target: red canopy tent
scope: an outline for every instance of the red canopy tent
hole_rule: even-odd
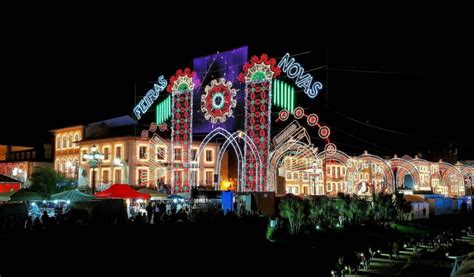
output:
[[[14,179],[0,174],[0,193],[6,192],[17,191],[20,189],[20,183],[19,181]]]
[[[125,184],[114,184],[109,188],[103,191],[94,194],[94,196],[102,198],[113,198],[134,199],[142,199],[146,200],[150,199],[150,195],[143,193],[138,192],[133,189],[129,186]]]

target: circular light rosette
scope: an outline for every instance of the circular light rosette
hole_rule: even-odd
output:
[[[319,120],[318,116],[315,114],[310,114],[307,118],[307,122],[309,126],[313,126],[317,125],[317,124]]]
[[[289,112],[285,109],[284,109],[280,111],[279,114],[279,119],[282,121],[286,121],[289,117]]]
[[[294,112],[294,117],[297,119],[301,119],[305,114],[304,109],[300,107],[298,107],[294,109],[293,114]]]
[[[321,126],[318,133],[319,135],[322,139],[327,139],[330,135],[330,129],[326,126],[322,126],[322,128]]]
[[[205,91],[201,98],[201,110],[204,114],[205,119],[210,120],[211,123],[224,122],[233,115],[233,110],[236,106],[236,96],[237,90],[232,87],[232,83],[221,78],[217,80],[212,80],[210,84],[205,87]]]
[[[325,150],[328,155],[333,155],[335,154],[337,150],[336,146],[332,143],[328,143],[327,145],[326,143]]]

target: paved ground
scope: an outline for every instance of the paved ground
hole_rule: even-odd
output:
[[[432,249],[428,249],[425,245],[420,247],[424,249],[433,255],[427,254],[425,258],[422,257],[418,259],[414,257],[414,249],[410,247],[406,248],[400,252],[399,257],[390,259],[388,253],[383,253],[378,257],[375,258],[371,261],[369,270],[362,270],[357,274],[347,274],[344,276],[449,276],[452,268],[453,260],[449,259],[435,258],[429,256],[436,256],[436,254],[444,254]],[[457,240],[460,242],[471,245],[474,244],[474,235],[468,235]]]

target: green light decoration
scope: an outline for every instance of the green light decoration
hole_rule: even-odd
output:
[[[179,91],[181,91],[188,90],[189,86],[188,88],[188,84],[184,83],[183,83],[179,85],[178,90]]]
[[[295,107],[295,88],[292,86],[284,82],[277,79],[276,78],[273,82],[273,87],[272,85],[273,93],[272,102],[274,106],[293,112],[293,111]]]
[[[158,125],[165,122],[169,119],[171,118],[171,96],[167,96],[164,100],[157,104],[156,113],[156,122]]]
[[[266,78],[266,74],[264,72],[260,71],[257,72],[252,75],[252,81],[255,82],[260,82],[262,81]]]

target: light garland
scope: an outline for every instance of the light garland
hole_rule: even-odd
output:
[[[171,183],[173,192],[190,192],[190,161],[192,142],[193,105],[193,90],[198,80],[194,81],[195,72],[192,72],[188,67],[184,70],[177,70],[176,74],[170,78],[170,83],[166,90],[172,94],[171,147],[171,170],[172,174]],[[176,161],[175,156],[176,148],[181,149],[182,156],[180,160]]]
[[[276,65],[276,59],[269,59],[265,53],[259,57],[253,56],[250,61],[243,66],[243,71],[239,76],[239,80],[246,83],[245,94],[245,131],[257,147],[261,157],[260,161],[256,160],[249,152],[246,144],[244,149],[245,155],[245,174],[246,178],[244,191],[265,191],[268,184],[267,180],[269,167],[268,164],[268,159],[270,148],[271,126],[271,105],[272,98],[271,89],[272,79],[278,77],[281,72],[280,68]],[[258,165],[263,165],[263,170],[260,175],[257,175],[255,170]],[[258,186],[259,182],[262,185]]]
[[[210,123],[225,122],[229,117],[233,116],[233,110],[236,106],[236,89],[232,88],[232,83],[222,78],[217,79],[219,80],[212,80],[210,84],[205,87],[205,91],[201,98],[201,110],[204,114],[205,119],[212,121]]]

